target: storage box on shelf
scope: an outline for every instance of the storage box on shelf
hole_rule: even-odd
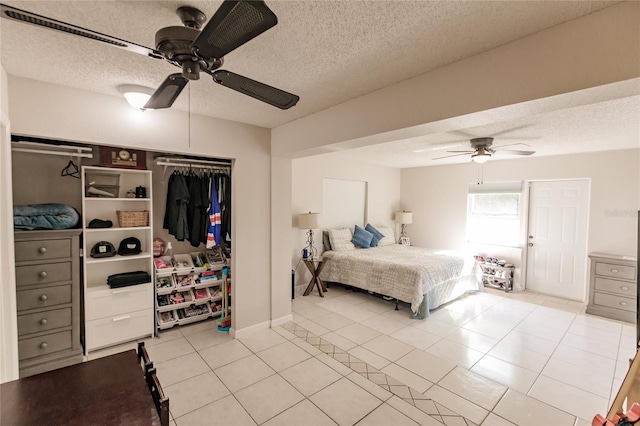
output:
[[[156,322],[158,330],[172,327],[177,324],[183,325],[220,315],[222,311],[223,277],[223,270],[226,266],[225,259],[216,250],[208,250],[204,252],[195,252],[188,254],[177,254],[173,256],[162,256],[155,259],[155,281],[157,317]]]
[[[86,189],[83,198],[84,281],[85,329],[85,353],[154,334],[154,284],[151,282],[111,289],[107,284],[107,278],[111,275],[126,272],[142,271],[152,274],[153,268],[151,220],[152,222],[152,198],[127,198],[126,193],[140,186],[146,188],[146,194],[151,194],[151,172],[143,170],[114,169],[101,167],[85,166],[82,170],[83,185]],[[118,251],[120,242],[132,236],[141,242],[141,253],[130,255],[115,255],[108,257],[91,258],[91,250],[94,245],[102,241],[110,242]],[[96,196],[87,190],[93,185],[113,185],[113,196]],[[88,228],[89,222],[94,219],[109,220],[114,226],[107,228]]]
[[[476,256],[476,259],[482,271],[482,285],[503,290],[508,292],[513,290],[513,282],[515,269],[514,265],[495,258]]]

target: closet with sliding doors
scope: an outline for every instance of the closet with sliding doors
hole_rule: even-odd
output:
[[[231,209],[231,160],[170,155],[160,152],[148,152],[14,136],[12,143],[12,164],[19,365],[21,377],[84,361],[90,353],[153,336],[168,328],[208,320],[217,332],[226,333],[231,326],[232,260]]]

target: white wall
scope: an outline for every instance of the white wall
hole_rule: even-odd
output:
[[[270,321],[270,249],[270,134],[268,129],[229,121],[194,115],[189,119],[186,113],[170,109],[143,113],[130,108],[123,98],[97,94],[36,81],[9,76],[9,110],[13,133],[111,146],[121,146],[150,150],[235,159],[232,175],[233,243],[234,256],[232,270],[234,279],[233,316],[233,330],[238,330]]]
[[[367,207],[368,216],[367,221],[373,224],[382,224],[395,227],[394,221],[394,212],[400,208],[400,169],[354,162],[340,159],[338,153],[293,160],[292,171],[291,232],[292,250],[290,254],[293,269],[301,258],[301,251],[305,244],[306,239],[305,230],[297,229],[297,215],[308,211],[317,212],[322,212],[323,178],[329,178],[362,181],[368,182]],[[296,274],[296,285],[307,284],[311,276],[303,265],[299,265]],[[314,237],[314,246],[322,248],[322,236],[317,233]]]
[[[637,221],[637,212],[640,207],[640,170],[639,163],[640,149],[520,159],[492,160],[484,165],[484,182],[503,181],[590,178],[591,186],[587,252],[602,252],[623,255],[636,255]],[[402,170],[402,204],[414,211],[413,224],[408,227],[412,242],[416,246],[461,250],[466,249],[466,213],[468,184],[478,181],[478,165],[470,163],[407,169]],[[508,254],[518,256],[518,250],[502,250]]]

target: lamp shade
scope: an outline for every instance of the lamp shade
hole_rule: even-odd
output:
[[[298,228],[303,229],[315,229],[320,228],[321,224],[320,223],[320,213],[314,213],[311,212],[299,214],[298,219]]]
[[[411,224],[412,222],[412,212],[408,212],[404,211],[402,212],[396,212],[395,215],[395,222],[401,224]]]

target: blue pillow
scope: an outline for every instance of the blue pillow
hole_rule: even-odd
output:
[[[371,232],[365,230],[357,225],[356,224],[352,240],[350,241],[357,247],[364,248],[368,248],[370,247],[373,236]]]
[[[373,237],[371,241],[370,247],[375,247],[377,246],[380,239],[384,238],[384,235],[370,224],[368,222],[365,228],[365,230],[373,234]]]

